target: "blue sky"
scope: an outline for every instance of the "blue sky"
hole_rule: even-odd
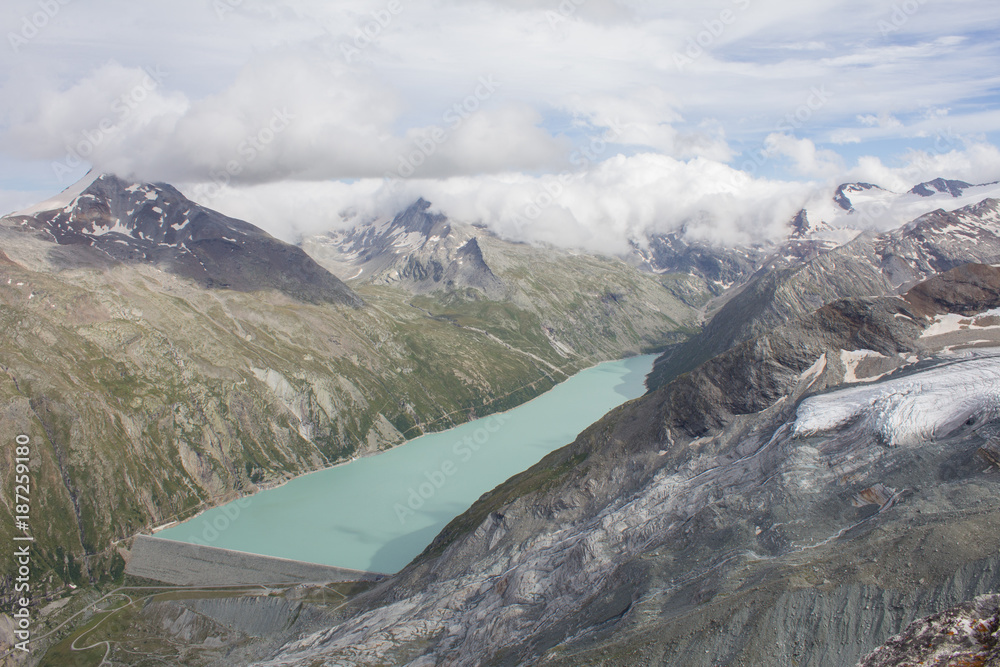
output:
[[[10,211],[63,189],[91,167],[141,179],[168,181],[275,230],[293,216],[300,228],[342,225],[344,209],[378,212],[424,192],[469,218],[509,218],[557,174],[569,175],[593,200],[565,199],[547,207],[545,215],[572,229],[585,225],[577,211],[584,206],[644,224],[655,217],[669,226],[698,211],[697,196],[750,210],[739,225],[769,225],[753,207],[774,208],[782,215],[813,190],[862,179],[903,188],[903,179],[945,177],[984,182],[1000,179],[1000,8],[990,0],[830,1],[726,0],[702,3],[623,0],[179,0],[164,4],[116,0],[7,0],[0,10],[6,38],[0,52],[0,207]],[[657,178],[663,188],[685,187],[676,197],[648,197]],[[303,223],[303,200],[324,209]],[[385,189],[386,176],[403,175],[403,188]],[[615,197],[639,198],[626,211]],[[669,204],[679,196],[687,202],[678,213]]]

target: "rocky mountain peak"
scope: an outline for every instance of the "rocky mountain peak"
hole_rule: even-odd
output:
[[[148,263],[195,281],[205,287],[250,291],[276,289],[294,298],[315,303],[339,303],[357,306],[362,302],[341,281],[317,264],[300,249],[275,238],[250,223],[232,218],[193,202],[169,184],[132,182],[111,174],[100,174],[75,195],[68,189],[64,198],[57,197],[12,218],[27,226],[37,229],[60,245],[77,245],[90,247],[112,260],[129,263]],[[56,207],[44,211],[51,204]]]
[[[416,232],[430,237],[434,232],[440,232],[439,236],[445,236],[451,230],[446,223],[446,217],[441,214],[427,213],[432,204],[421,197],[393,219],[391,227],[397,229],[401,229],[407,232]]]
[[[942,178],[938,178],[933,180],[919,184],[912,188],[909,192],[923,197],[927,197],[942,193],[947,193],[954,197],[959,197],[964,194],[964,190],[974,186],[972,184],[958,180],[947,180]]]
[[[809,223],[806,210],[802,208],[794,217],[791,223],[792,232],[790,236],[793,238],[800,238],[808,234],[809,228]]]
[[[307,239],[303,246],[325,266],[341,273],[383,284],[404,284],[415,292],[428,292],[441,289],[472,288],[479,290],[491,298],[500,298],[504,293],[504,286],[488,264],[476,236],[490,234],[472,225],[452,222],[444,215],[430,212],[431,203],[421,197],[392,218],[374,219],[347,230]]]

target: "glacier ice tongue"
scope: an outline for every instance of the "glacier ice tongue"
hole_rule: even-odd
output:
[[[798,407],[792,433],[798,437],[806,437],[832,431],[856,424],[880,437],[889,446],[907,445],[950,433],[972,418],[978,419],[983,414],[1000,415],[1000,351],[984,354],[976,354],[903,377],[868,385],[835,391],[805,399]]]

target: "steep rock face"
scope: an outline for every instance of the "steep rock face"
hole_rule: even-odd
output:
[[[504,292],[503,284],[486,262],[477,239],[473,237],[460,247],[456,253],[457,261],[450,264],[445,271],[444,280],[447,285],[467,286],[478,289],[488,296],[498,296]]]
[[[688,274],[703,280],[718,293],[733,286],[744,283],[760,266],[770,249],[764,247],[728,248],[690,240],[681,232],[651,235],[645,247],[633,243],[633,250],[637,263],[648,270],[660,274],[669,273]]]
[[[95,248],[114,260],[129,263],[143,262],[159,266],[180,276],[194,280],[208,288],[221,288],[243,291],[276,289],[294,298],[313,303],[339,303],[358,307],[362,301],[336,277],[321,267],[300,249],[272,237],[249,223],[231,218],[196,204],[168,184],[129,183],[113,175],[101,174],[64,207],[15,217],[15,221],[43,231],[60,245],[79,244]]]
[[[803,208],[794,217],[791,223],[791,231],[790,239],[805,239],[818,234],[826,233],[832,231],[832,227],[828,224],[822,221],[815,223],[809,220],[807,211]]]
[[[994,267],[977,264],[966,264],[917,285],[907,292],[906,299],[924,314],[956,313],[966,315],[982,312],[989,309],[996,302],[996,295],[1000,293],[1000,281]]]
[[[410,568],[358,601],[356,615],[335,628],[317,631],[283,647],[266,665],[289,665],[311,660],[345,660],[359,664],[493,664],[624,665],[851,664],[917,616],[999,586],[1000,513],[993,502],[1000,475],[976,452],[999,432],[1000,357],[995,350],[958,358],[940,357],[925,334],[930,324],[907,298],[840,300],[801,320],[736,347],[665,386],[615,410],[566,447],[494,490],[451,524]],[[911,428],[905,414],[935,414],[928,428]],[[942,278],[942,283],[963,284],[962,270]],[[884,404],[855,397],[861,390],[879,395]]]
[[[860,662],[858,667],[901,667],[918,664],[930,667],[944,667],[961,665],[974,666],[1000,665],[1000,595],[983,596],[914,622],[902,633],[894,637]]]

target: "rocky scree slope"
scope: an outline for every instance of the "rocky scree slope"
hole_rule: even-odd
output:
[[[570,444],[486,495],[445,529],[423,555],[400,574],[355,600],[349,619],[290,642],[260,665],[290,665],[310,662],[415,665],[851,664],[917,617],[1000,587],[1000,513],[994,501],[1000,479],[996,466],[979,453],[1000,437],[1000,356],[995,349],[956,354],[957,336],[968,346],[996,326],[992,314],[959,323],[944,350],[932,322],[948,318],[935,303],[978,310],[964,295],[993,294],[985,306],[1000,307],[1000,269],[966,266],[934,279],[906,296],[841,300],[739,345],[604,417]],[[927,416],[912,425],[912,414]]]

